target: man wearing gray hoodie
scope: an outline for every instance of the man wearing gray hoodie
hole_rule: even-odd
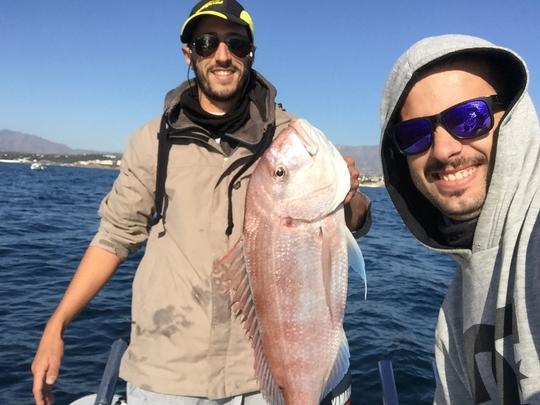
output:
[[[437,367],[437,386],[434,402],[438,404],[538,404],[540,399],[540,129],[537,114],[527,92],[528,72],[524,61],[511,50],[499,47],[479,38],[460,35],[446,35],[424,39],[415,44],[400,57],[394,66],[387,82],[381,109],[381,154],[386,185],[393,202],[407,226],[417,239],[430,248],[451,255],[457,262],[458,268],[440,310],[435,337],[435,355]]]

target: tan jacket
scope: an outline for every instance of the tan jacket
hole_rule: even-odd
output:
[[[110,193],[104,199],[100,207],[101,225],[91,244],[101,247],[123,258],[147,241],[145,253],[138,267],[133,284],[131,341],[121,364],[120,377],[134,385],[147,390],[167,394],[197,396],[216,399],[259,390],[253,370],[253,351],[239,322],[231,313],[227,300],[215,290],[211,276],[213,262],[227,252],[239,238],[242,231],[246,186],[255,164],[242,176],[233,189],[232,200],[234,227],[231,237],[226,236],[228,200],[227,189],[231,179],[239,169],[234,163],[239,159],[253,154],[245,146],[239,145],[229,157],[215,140],[185,142],[171,148],[165,187],[168,203],[165,217],[148,232],[147,228],[154,209],[154,198],[159,118],[140,128],[131,139],[123,158],[122,167]],[[254,121],[261,128],[273,120],[275,111],[276,135],[292,117],[274,105],[275,89],[259,75],[258,79],[268,88],[268,117],[261,117],[258,110],[251,108],[251,119],[247,126],[252,131]],[[181,117],[179,121],[186,125],[187,116]]]

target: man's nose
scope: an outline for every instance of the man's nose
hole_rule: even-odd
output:
[[[447,161],[451,157],[457,155],[461,152],[463,148],[463,144],[460,140],[453,137],[445,128],[439,125],[434,129],[432,149],[431,153],[433,157],[440,161]]]
[[[215,58],[217,61],[224,62],[230,61],[231,57],[231,53],[226,43],[222,41],[219,44],[217,49],[215,53]]]

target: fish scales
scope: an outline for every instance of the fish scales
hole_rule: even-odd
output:
[[[245,240],[245,249],[253,297],[262,335],[262,341],[265,354],[275,380],[284,393],[286,403],[318,403],[322,387],[329,373],[337,352],[342,336],[341,323],[332,322],[331,312],[327,302],[323,277],[319,269],[322,262],[318,224],[308,224],[303,226],[304,230],[291,229],[291,235],[281,232],[273,234],[256,234],[247,236]],[[343,295],[346,295],[346,262],[341,276]],[[286,400],[289,393],[294,394],[298,399]],[[336,316],[341,321],[344,304],[340,304],[341,313]],[[305,243],[307,238],[312,243]],[[341,249],[337,246],[336,253]]]

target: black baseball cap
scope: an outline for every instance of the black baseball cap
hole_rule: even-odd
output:
[[[181,33],[181,41],[184,43],[188,43],[191,39],[191,34],[199,18],[206,15],[212,15],[249,28],[248,30],[252,43],[254,39],[254,27],[251,17],[241,4],[235,0],[202,0],[195,5],[191,11],[189,16],[182,26]]]

